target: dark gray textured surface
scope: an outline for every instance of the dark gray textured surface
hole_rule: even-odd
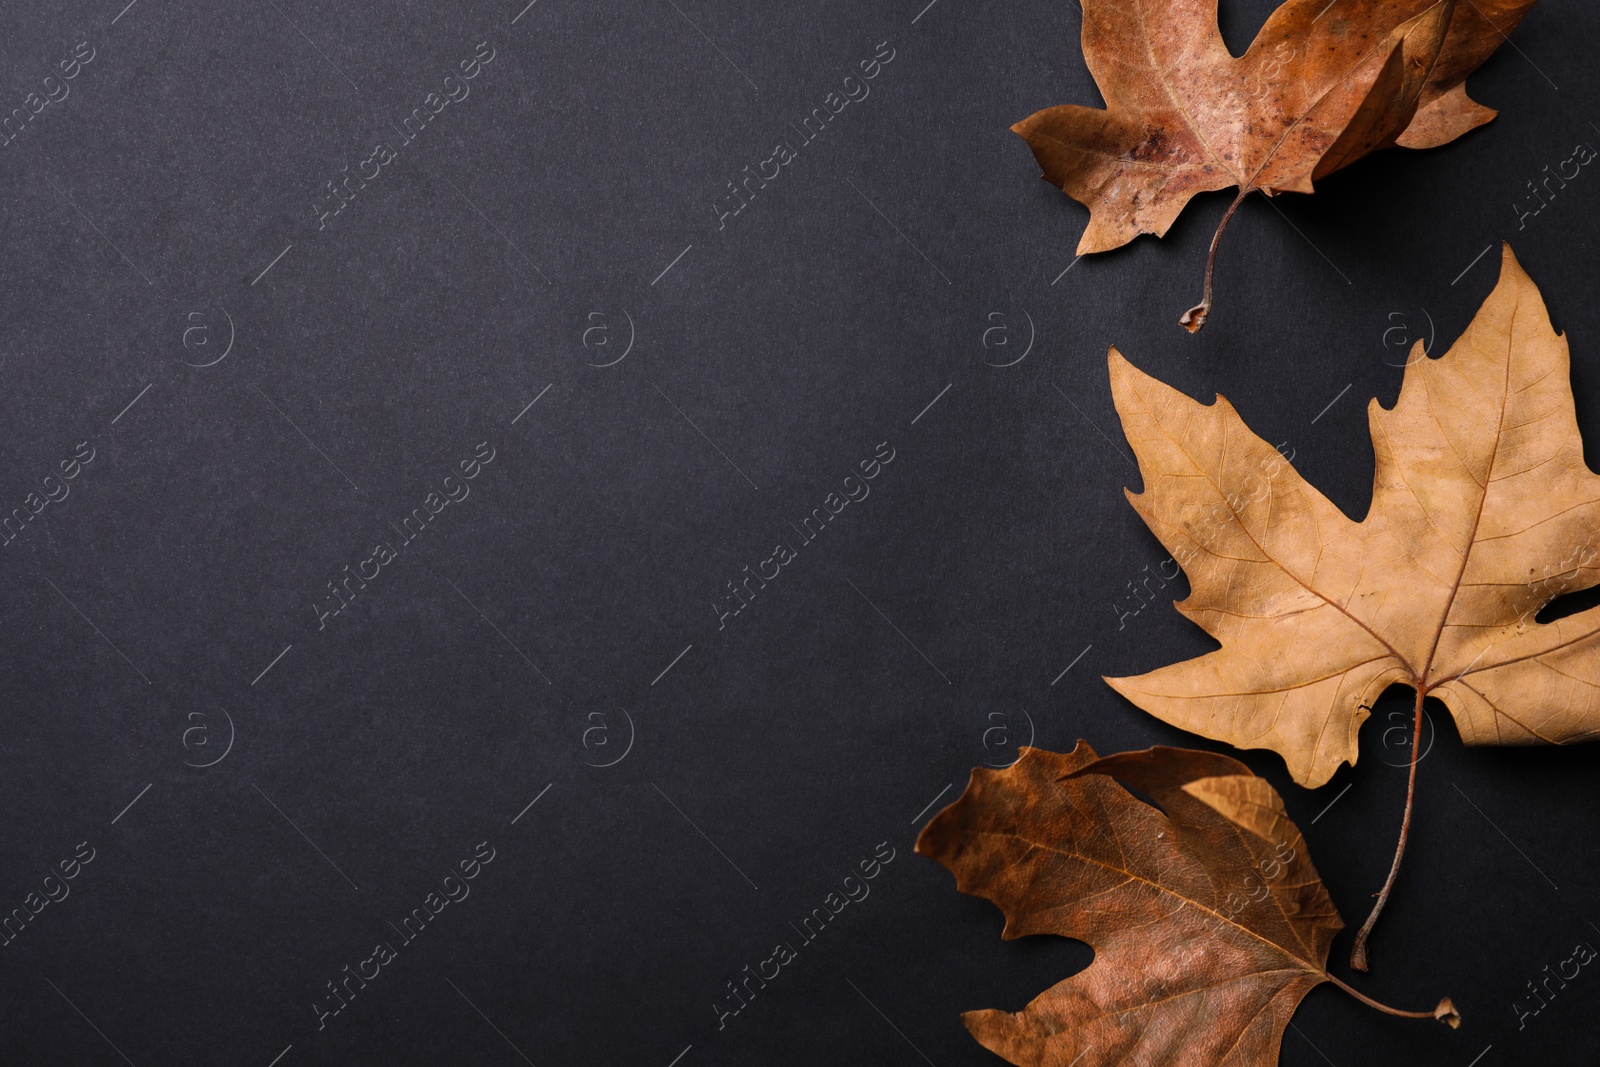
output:
[[[1167,236],[1069,266],[1087,213],[1045,185],[1010,123],[1055,102],[1094,103],[1071,0],[714,5],[702,2],[389,4],[13,3],[0,16],[0,114],[18,106],[83,41],[94,57],[1,154],[0,505],[16,507],[84,441],[95,457],[0,556],[0,910],[16,907],[85,841],[95,858],[0,953],[0,1061],[9,1064],[626,1064],[995,1063],[959,1025],[962,1009],[1020,1006],[1091,955],[1066,941],[1002,943],[1000,914],[911,851],[920,811],[982,760],[1006,762],[999,722],[1049,748],[1205,744],[1146,717],[1099,682],[1204,651],[1208,639],[1159,600],[1135,614],[1130,585],[1166,556],[1121,496],[1136,480],[1109,401],[1106,345],[1199,398],[1219,392],[1348,513],[1365,511],[1372,471],[1363,404],[1397,394],[1400,333],[1453,340],[1495,280],[1493,244],[1509,238],[1572,342],[1580,426],[1600,442],[1600,306],[1593,297],[1600,180],[1588,171],[1519,227],[1527,183],[1599,136],[1593,8],[1545,0],[1470,85],[1501,119],[1440,151],[1383,153],[1326,182],[1317,197],[1247,202],[1224,242],[1213,321],[1197,339],[1178,329],[1225,194],[1200,199]],[[1467,1018],[1461,1031],[1382,1017],[1326,986],[1307,999],[1286,1038],[1282,1063],[1586,1064],[1600,1056],[1588,970],[1519,1030],[1514,1001],[1596,929],[1597,750],[1464,751],[1441,706],[1421,772],[1415,838],[1360,988],[1410,1007],[1451,994]],[[1292,786],[1276,756],[1246,757],[1278,785],[1352,927],[1387,869],[1405,784],[1390,697],[1365,729],[1363,761],[1314,794]],[[719,621],[718,602],[884,441],[895,459],[742,613]],[[790,929],[883,841],[896,851],[870,892],[808,945]],[[495,859],[408,945],[392,929],[485,840]],[[798,123],[884,42],[894,57],[815,141],[799,146]],[[392,530],[483,442],[495,457],[409,546]],[[800,948],[778,979],[719,1031],[712,1002],[783,940]],[[407,144],[396,127],[484,40],[493,60]],[[321,1030],[314,1006],[383,940],[398,955]],[[729,186],[785,142],[799,153],[746,209],[721,221]],[[316,606],[381,540],[398,555],[321,628]],[[326,183],[363,168],[381,142],[395,155],[337,216]],[[1239,47],[1272,5],[1226,3],[1224,29]]]

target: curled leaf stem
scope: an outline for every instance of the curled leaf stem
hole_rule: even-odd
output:
[[[1213,275],[1219,242],[1225,229],[1241,203],[1255,187],[1241,187],[1236,197],[1223,216],[1215,232],[1209,249],[1204,277],[1202,301],[1184,313],[1180,318],[1179,323],[1191,333],[1197,333],[1204,325],[1211,309],[1213,297]]]
[[[1407,840],[1412,817],[1417,771],[1424,714],[1425,687],[1419,680],[1416,684],[1415,721],[1405,807],[1397,845],[1389,874],[1368,917],[1356,936],[1351,953],[1350,964],[1353,969],[1363,972],[1368,970],[1367,940],[1386,903],[1399,871]]]
[[[1341,980],[1332,974],[1327,973],[1328,980],[1362,1003],[1388,1014],[1400,1017],[1425,1019],[1430,1018],[1438,1019],[1455,1029],[1459,1024],[1459,1015],[1449,997],[1443,998],[1435,1009],[1427,1011],[1410,1011],[1394,1008],[1367,996]]]

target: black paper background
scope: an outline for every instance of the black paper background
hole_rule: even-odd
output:
[[[1470,86],[1501,118],[1439,151],[1382,153],[1302,196],[1246,202],[1223,243],[1213,321],[1198,338],[1178,329],[1227,194],[1198,198],[1169,233],[1071,266],[1087,212],[1045,184],[1010,124],[1044,105],[1099,100],[1079,51],[1073,0],[910,0],[740,5],[693,0],[371,3],[12,3],[0,15],[0,116],[24,104],[82,41],[93,57],[1,152],[0,513],[19,506],[84,441],[95,457],[0,556],[0,912],[17,908],[84,841],[95,857],[0,953],[0,1062],[22,1064],[987,1064],[958,1013],[1023,1004],[1092,956],[1060,938],[1002,942],[1000,914],[911,850],[917,829],[981,761],[1005,763],[1030,732],[1043,748],[1208,744],[1143,715],[1097,679],[1147,670],[1211,647],[1160,598],[1142,609],[1131,588],[1167,556],[1121,495],[1138,482],[1108,396],[1106,345],[1203,401],[1218,391],[1348,514],[1365,513],[1373,464],[1363,406],[1395,399],[1408,338],[1452,342],[1493,284],[1508,239],[1572,341],[1578,414],[1593,465],[1600,436],[1600,305],[1594,294],[1600,179],[1586,169],[1535,216],[1527,184],[1599,137],[1593,7],[1544,0]],[[1412,846],[1360,988],[1407,1007],[1452,995],[1467,1019],[1460,1031],[1378,1015],[1326,985],[1306,999],[1284,1041],[1284,1065],[1596,1063],[1595,977],[1586,970],[1519,1029],[1516,1001],[1596,929],[1597,749],[1464,750],[1445,710],[1429,703],[1437,735],[1422,765]],[[1244,756],[1282,791],[1348,924],[1358,925],[1387,869],[1401,811],[1409,700],[1390,695],[1364,730],[1362,762],[1314,793],[1294,787],[1275,755]],[[894,461],[736,617],[713,606],[883,441]],[[485,441],[495,458],[343,611],[319,624],[317,604]],[[879,46],[894,58],[738,215],[725,197]],[[895,858],[814,943],[791,928],[883,841]],[[392,928],[483,841],[495,858],[411,943]],[[713,1002],[784,940],[799,956],[720,1030]],[[487,66],[407,144],[399,126],[482,41]],[[383,940],[399,953],[337,1016],[327,988]],[[338,215],[327,183],[364,170],[380,142],[396,154]],[[1224,0],[1224,32],[1240,49],[1273,5]]]

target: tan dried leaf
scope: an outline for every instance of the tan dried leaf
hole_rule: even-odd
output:
[[[1128,499],[1184,568],[1192,593],[1175,607],[1222,643],[1220,650],[1140,676],[1106,680],[1138,706],[1174,725],[1236,746],[1277,750],[1300,785],[1319,787],[1345,762],[1357,762],[1357,731],[1383,688],[1399,681],[1446,703],[1466,744],[1577,743],[1600,735],[1600,606],[1545,624],[1534,616],[1559,595],[1600,584],[1600,479],[1585,465],[1570,386],[1567,342],[1553,330],[1539,292],[1506,247],[1499,282],[1461,338],[1441,359],[1426,358],[1417,344],[1395,408],[1368,407],[1376,464],[1372,503],[1363,521],[1349,519],[1248,428],[1225,398],[1205,406],[1139,372],[1112,348],[1109,358],[1113,392],[1127,437],[1136,452],[1146,491]]]

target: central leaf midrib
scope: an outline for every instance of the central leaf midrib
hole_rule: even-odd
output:
[[[1493,470],[1498,459],[1506,411],[1510,401],[1509,385],[1512,362],[1510,348],[1513,331],[1508,331],[1506,343],[1507,348],[1500,401],[1492,447],[1478,502],[1461,560],[1460,568],[1447,596],[1427,659],[1418,675],[1421,692],[1426,693],[1435,683],[1429,680],[1431,668],[1471,558],[1493,480]],[[1514,327],[1520,310],[1522,293],[1518,288],[1511,310],[1510,319]],[[1460,678],[1474,672],[1470,664],[1468,669],[1453,677]],[[1439,424],[1440,433],[1444,433],[1443,427]]]
[[[1315,966],[1293,950],[1260,934],[1196,900],[1135,872],[1086,855],[1014,833],[990,830],[979,830],[977,836],[1019,841],[1029,846],[1077,860],[1116,873],[1153,888],[1165,895],[1191,905],[1268,946],[1286,958],[1295,962],[1312,974],[1322,975],[1326,973],[1324,968]]]

